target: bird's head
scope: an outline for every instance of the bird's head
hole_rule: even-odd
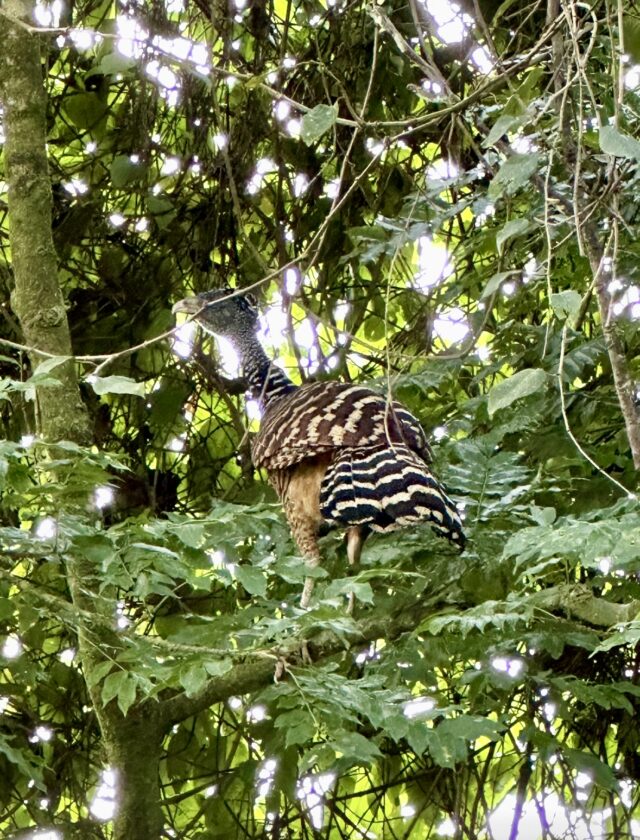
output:
[[[240,339],[245,336],[253,335],[256,331],[258,324],[258,310],[253,296],[249,294],[241,294],[236,290],[228,288],[203,292],[193,297],[186,298],[176,303],[172,309],[172,313],[183,312],[193,315],[202,328],[215,335],[233,339]]]

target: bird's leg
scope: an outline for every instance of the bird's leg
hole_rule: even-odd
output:
[[[319,486],[326,467],[324,463],[314,463],[300,465],[285,474],[286,482],[284,489],[279,491],[283,502],[283,506],[293,537],[306,561],[307,569],[314,570],[320,565],[321,556],[318,544],[318,533],[322,518],[319,511]],[[309,576],[305,578],[300,604],[303,609],[307,609],[311,600],[315,582],[313,577]]]
[[[359,526],[352,526],[346,531],[347,554],[349,565],[353,573],[359,562],[362,550],[364,540],[362,530]],[[352,591],[348,598],[347,612],[349,615],[353,614],[355,603],[355,597]]]
[[[300,605],[304,611],[306,610],[313,594],[313,589],[315,582],[312,577],[306,577],[304,580],[304,585],[302,588],[302,594],[300,597]],[[320,565],[320,557],[307,557],[307,566],[313,569]]]
[[[305,578],[300,603],[301,608],[305,609],[309,606],[315,583],[314,577],[309,576]],[[305,559],[307,568],[314,569],[320,566],[321,556],[316,544],[314,553],[305,552],[306,556]]]
[[[298,500],[288,496],[284,502],[285,513],[289,522],[293,537],[305,559],[307,568],[314,569],[320,565],[321,557],[318,544],[317,523],[302,510]],[[313,591],[315,582],[313,577],[309,576],[305,578],[300,604],[303,609],[307,609],[309,605]]]
[[[349,564],[352,568],[356,567],[359,562],[364,541],[361,528],[360,526],[352,526],[346,531],[347,553]]]
[[[317,535],[314,527],[305,527],[298,524],[297,528],[293,528],[296,541],[305,557],[306,565],[308,569],[315,569],[320,565],[321,557],[317,541]],[[306,576],[304,583],[300,603],[301,608],[305,610],[309,607],[315,583],[314,577]],[[312,664],[312,659],[309,652],[306,640],[302,640],[300,652],[303,663],[307,665]]]

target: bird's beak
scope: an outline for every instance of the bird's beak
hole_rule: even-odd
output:
[[[172,308],[172,314],[176,314],[178,312],[184,312],[188,314],[195,314],[203,309],[204,305],[203,301],[196,297],[190,297],[178,301]]]

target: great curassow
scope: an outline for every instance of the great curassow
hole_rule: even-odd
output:
[[[270,361],[257,337],[258,311],[250,297],[228,288],[204,293],[177,302],[172,311],[191,314],[205,331],[229,339],[239,354],[250,392],[263,408],[262,425],[251,446],[254,465],[267,471],[268,478],[280,498],[293,535],[309,567],[318,567],[321,557],[317,539],[323,523],[345,527],[349,564],[357,564],[365,537],[371,531],[386,533],[425,520],[435,531],[463,549],[465,539],[457,509],[430,470],[431,451],[419,421],[404,407],[364,386],[327,381],[297,386]],[[314,578],[306,577],[300,604],[306,609],[312,595]]]

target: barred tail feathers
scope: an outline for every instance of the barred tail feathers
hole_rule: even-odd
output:
[[[328,468],[320,487],[320,508],[322,516],[327,520],[346,525],[366,525],[374,531],[388,532],[419,522],[428,522],[437,533],[462,547],[465,540],[459,515],[454,505],[421,458],[403,444],[374,448],[344,450]]]

